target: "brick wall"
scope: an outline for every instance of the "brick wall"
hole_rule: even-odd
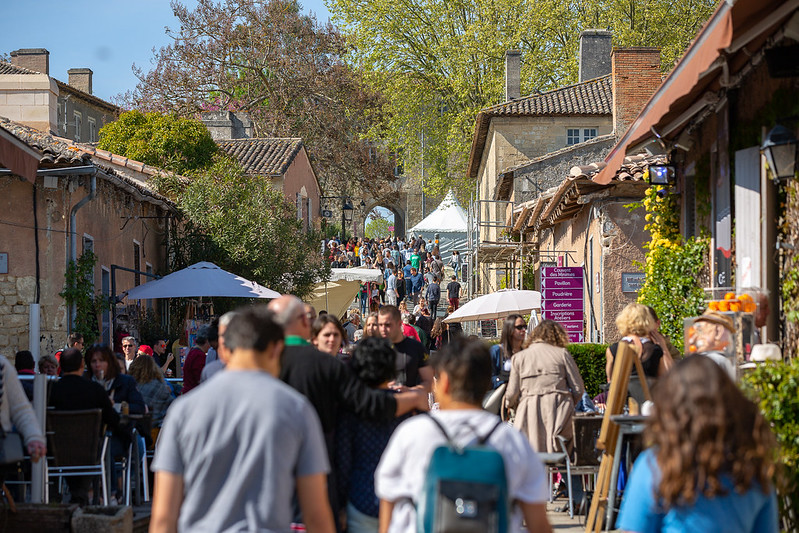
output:
[[[656,89],[661,85],[660,59],[660,49],[652,47],[614,48],[612,58],[613,102],[615,131],[618,137],[623,136],[629,126],[633,122]]]

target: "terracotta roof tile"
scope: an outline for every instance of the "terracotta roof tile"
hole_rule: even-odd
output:
[[[611,75],[608,75],[573,85],[559,88],[545,93],[539,93],[493,106],[485,109],[480,112],[492,116],[525,116],[548,115],[603,115],[612,114],[612,82]]]
[[[298,138],[257,138],[253,139],[241,139],[216,141],[222,151],[237,159],[247,174],[267,176],[279,176],[285,173],[291,163],[299,152],[303,145],[302,140]]]
[[[69,166],[77,164],[88,164],[90,159],[89,155],[50,135],[30,127],[12,121],[0,116],[0,127],[12,134],[31,147],[43,153],[39,163],[45,167],[62,166]]]
[[[39,72],[16,66],[12,64],[0,61],[0,75],[16,75],[21,74],[25,75],[34,74],[40,74]]]
[[[473,179],[477,178],[478,168],[484,151],[491,119],[495,117],[573,116],[598,115],[612,115],[613,100],[612,95],[612,75],[607,75],[576,84],[502,103],[481,110],[478,114],[467,167],[467,176]]]

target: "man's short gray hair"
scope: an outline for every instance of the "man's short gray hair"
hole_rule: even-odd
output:
[[[286,299],[287,305],[275,313],[274,317],[276,322],[285,328],[291,325],[297,320],[299,316],[305,314],[305,305],[298,297],[291,296]]]
[[[221,316],[219,319],[219,327],[227,327],[230,323],[236,316],[238,313],[235,311],[229,311]]]
[[[131,336],[127,336],[122,339],[122,343],[128,342],[132,342],[134,345],[138,346],[138,342],[135,337]]]

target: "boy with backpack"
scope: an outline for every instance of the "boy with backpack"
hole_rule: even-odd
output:
[[[380,532],[460,532],[502,533],[520,530],[523,516],[527,531],[547,533],[551,531],[546,515],[548,487],[544,468],[524,435],[505,424],[498,417],[481,409],[482,399],[490,388],[491,363],[488,348],[480,341],[457,338],[433,356],[430,363],[435,373],[433,389],[440,410],[429,415],[416,416],[401,424],[394,433],[375,472],[375,489],[380,501]]]

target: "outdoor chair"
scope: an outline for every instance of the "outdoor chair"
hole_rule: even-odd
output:
[[[553,499],[553,484],[552,479],[555,472],[563,472],[562,468],[566,465],[567,459],[567,453],[537,453],[539,460],[544,464],[548,481],[549,493],[549,502],[552,503]]]
[[[573,450],[569,451],[569,441],[561,436],[557,437],[565,458],[566,476],[570,517],[574,517],[574,503],[573,498],[572,475],[598,475],[602,452],[596,449],[596,442],[601,430],[602,422],[602,416],[574,416],[572,420],[574,440]]]
[[[48,410],[47,415],[47,423],[48,449],[51,454],[46,471],[46,486],[49,486],[49,476],[57,477],[60,487],[64,477],[77,476],[101,477],[103,504],[108,505],[108,486],[109,482],[105,459],[108,448],[108,436],[101,437],[102,411],[98,409],[67,411]],[[45,500],[49,502],[49,491],[45,491]]]

